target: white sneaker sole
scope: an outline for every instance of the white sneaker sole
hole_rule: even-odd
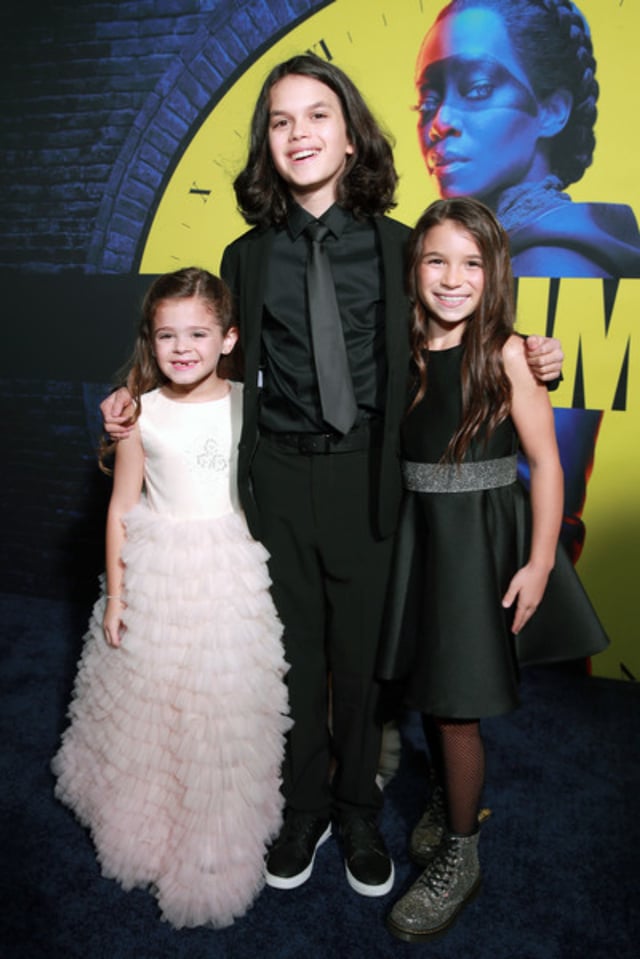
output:
[[[307,867],[299,873],[290,877],[282,877],[271,873],[265,868],[265,880],[267,885],[273,888],[285,890],[295,889],[305,883],[311,876],[313,870],[317,849],[331,836],[331,824],[329,823],[317,842],[310,861]]]
[[[363,883],[356,878],[350,871],[345,862],[345,870],[347,881],[351,888],[360,895],[368,897],[380,897],[389,893],[393,886],[395,879],[395,869],[392,861],[391,864],[391,870],[388,879],[382,884],[372,885]]]

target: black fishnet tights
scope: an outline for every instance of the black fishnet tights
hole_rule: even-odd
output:
[[[423,725],[436,780],[444,786],[447,804],[448,828],[457,835],[470,835],[477,829],[477,817],[484,780],[485,764],[484,751],[479,721],[464,721],[423,716]]]

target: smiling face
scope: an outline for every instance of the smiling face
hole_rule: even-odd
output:
[[[320,216],[335,202],[337,184],[345,168],[347,157],[354,153],[354,148],[349,139],[341,103],[337,95],[325,84],[311,77],[291,73],[275,83],[270,92],[269,115],[269,147],[273,163],[278,173],[287,184],[293,199],[315,216]]]
[[[153,322],[153,351],[159,369],[170,382],[172,392],[195,401],[216,398],[227,385],[218,377],[216,371],[221,354],[229,354],[237,339],[237,330],[232,326],[225,336],[210,305],[200,297],[194,296],[187,298],[164,299],[160,301],[155,311]]]
[[[524,70],[516,58],[504,23],[497,13],[479,6],[451,14],[435,24],[426,36],[418,57],[416,72],[419,118],[418,133],[422,152],[428,171],[436,177],[441,197],[475,196],[494,208],[501,193],[509,187],[522,182],[540,180],[549,172],[545,139],[547,132],[545,111],[537,101]]]
[[[443,349],[459,344],[467,321],[478,307],[484,290],[484,269],[482,256],[476,241],[460,224],[453,220],[446,220],[430,228],[424,237],[421,257],[417,264],[416,277],[418,295],[427,313],[427,338],[430,349]]]

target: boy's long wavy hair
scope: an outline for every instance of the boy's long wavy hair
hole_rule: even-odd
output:
[[[433,202],[419,219],[410,237],[408,247],[408,289],[412,310],[410,330],[411,351],[416,373],[415,392],[409,412],[420,402],[426,393],[428,374],[428,312],[420,296],[419,271],[426,234],[434,227],[448,220],[456,223],[474,239],[481,253],[484,273],[484,288],[477,310],[468,320],[463,335],[464,352],[461,369],[462,419],[443,456],[445,462],[462,462],[473,439],[480,434],[486,439],[509,414],[511,402],[511,387],[502,362],[502,348],[513,331],[514,319],[513,281],[507,236],[492,212],[480,201],[466,196]]]
[[[153,349],[154,321],[160,303],[168,300],[200,298],[215,318],[224,335],[234,323],[234,310],[232,296],[224,281],[205,270],[195,266],[162,275],[155,279],[145,294],[142,306],[141,318],[131,358],[120,373],[119,380],[126,384],[135,405],[133,423],[138,419],[141,409],[140,399],[143,394],[162,385],[168,381],[158,366]],[[223,378],[233,378],[236,372],[235,349],[231,354],[221,356],[217,368],[217,374]],[[104,472],[111,473],[108,462],[114,451],[116,443],[104,438],[99,448],[99,465]]]
[[[360,219],[386,212],[395,206],[394,196],[398,177],[395,169],[390,139],[381,129],[356,86],[344,72],[334,65],[312,54],[304,54],[292,58],[274,68],[266,78],[256,104],[251,122],[249,152],[245,167],[235,179],[234,186],[239,210],[248,224],[264,227],[285,224],[290,200],[288,186],[275,169],[269,147],[270,92],[273,86],[287,76],[296,75],[312,78],[324,84],[334,92],[340,101],[346,125],[348,138],[354,147],[354,153],[346,158],[346,165],[337,185],[337,202]]]

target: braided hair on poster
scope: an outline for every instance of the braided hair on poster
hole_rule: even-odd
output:
[[[566,125],[550,142],[550,169],[559,179],[563,188],[579,180],[592,162],[595,143],[594,127],[597,116],[598,83],[596,79],[596,66],[590,32],[587,22],[577,6],[567,0],[452,0],[438,15],[436,23],[461,10],[482,8],[494,11],[502,18],[514,50],[525,71],[537,99],[541,102],[561,88],[568,91],[572,98],[572,107]]]

